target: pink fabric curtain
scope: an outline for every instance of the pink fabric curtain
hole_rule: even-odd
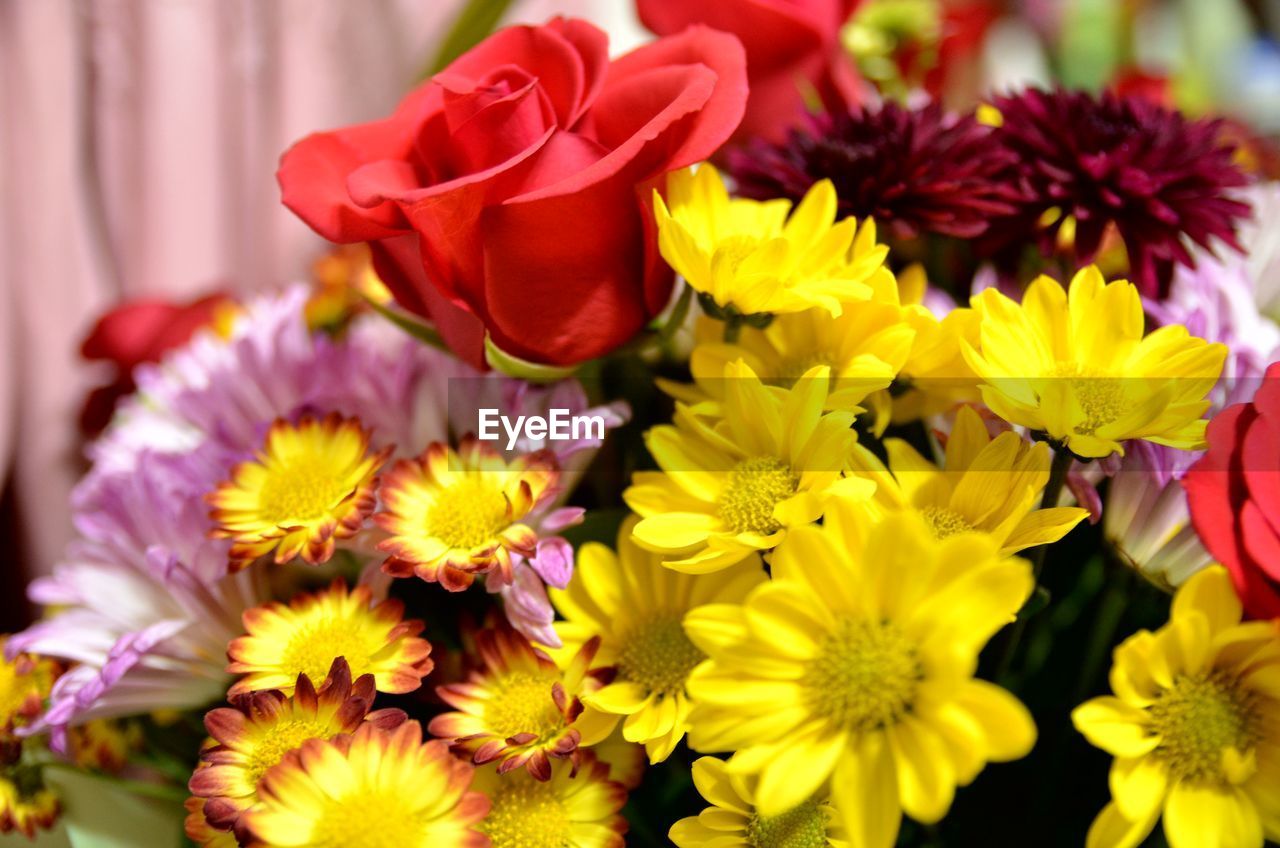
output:
[[[219,287],[248,292],[300,276],[321,248],[319,240],[280,205],[273,175],[278,156],[289,142],[312,130],[368,119],[388,111],[422,70],[462,2],[451,0],[0,0],[0,481],[8,477],[13,495],[9,548],[23,550],[26,570],[46,571],[69,535],[67,495],[79,472],[75,414],[93,375],[77,356],[77,343],[98,313],[122,299],[149,295],[187,299]],[[604,2],[535,0],[516,4],[514,17],[539,20],[557,12],[584,14]]]

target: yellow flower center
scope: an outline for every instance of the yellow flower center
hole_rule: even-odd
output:
[[[259,731],[260,735],[252,741],[252,747],[245,766],[249,786],[256,788],[265,772],[280,762],[287,753],[298,748],[309,739],[317,738],[330,739],[335,733],[329,725],[314,718],[308,719],[291,718],[281,721]]]
[[[507,527],[510,520],[507,512],[508,502],[503,492],[495,486],[495,481],[484,479],[480,476],[468,476],[439,494],[427,513],[427,532],[452,548],[469,549],[483,545]]]
[[[946,507],[929,506],[922,509],[921,513],[936,539],[945,539],[956,534],[973,530],[974,526],[958,512]]]
[[[1177,677],[1171,688],[1164,691],[1148,711],[1151,730],[1162,738],[1154,754],[1166,761],[1172,774],[1181,779],[1223,783],[1223,754],[1229,748],[1243,755],[1261,740],[1261,720],[1253,693],[1242,689],[1234,679],[1220,671],[1207,674]]]
[[[684,631],[679,613],[657,617],[644,622],[629,631],[623,640],[623,646],[618,657],[618,664],[621,677],[639,684],[654,693],[672,694],[682,691],[689,674],[706,656],[689,640]]]
[[[372,653],[378,648],[372,646],[362,622],[343,617],[334,617],[320,620],[299,628],[290,637],[281,655],[280,666],[291,678],[304,672],[317,687],[325,680],[335,657],[345,657],[350,667],[353,678],[373,671]]]
[[[783,461],[775,457],[756,457],[739,462],[730,472],[728,482],[718,501],[718,514],[735,532],[768,535],[782,527],[773,517],[774,506],[796,493],[800,477]]]
[[[917,688],[923,674],[914,644],[892,623],[845,619],[819,644],[817,653],[800,681],[811,709],[821,716],[852,731],[867,731],[893,724],[912,708]]]
[[[751,848],[824,848],[828,845],[827,832],[827,816],[815,801],[810,800],[783,814],[768,818],[753,815],[747,827],[746,839]]]
[[[18,675],[15,663],[8,662],[0,658],[0,728],[13,720],[19,710],[25,705],[29,695],[36,691],[31,676]]]
[[[415,813],[405,799],[410,787],[397,786],[383,791],[371,788],[339,799],[327,799],[322,813],[314,828],[309,844],[318,848],[400,848],[423,845],[428,823]]]
[[[491,840],[492,848],[561,848],[575,843],[571,841],[572,822],[557,794],[555,781],[544,782],[518,777],[503,778],[498,790],[491,798],[491,811],[478,826]]]
[[[1091,436],[1101,427],[1116,421],[1125,411],[1125,397],[1122,380],[1118,378],[1105,376],[1095,370],[1070,363],[1064,363],[1057,366],[1051,374],[1051,379],[1068,379],[1071,394],[1075,397],[1084,414],[1084,421],[1075,427],[1076,431]]]
[[[318,457],[308,457],[306,462],[289,463],[285,462],[268,464],[268,474],[259,492],[259,509],[262,518],[266,523],[285,526],[313,521],[325,517],[346,497],[350,495],[353,488],[350,481],[334,475],[314,461]]]
[[[495,685],[497,691],[494,696],[485,701],[484,714],[485,722],[497,736],[508,738],[519,733],[534,732],[541,741],[554,735],[564,727],[564,717],[556,707],[552,697],[552,681],[547,678],[526,673],[514,673],[499,680]]]

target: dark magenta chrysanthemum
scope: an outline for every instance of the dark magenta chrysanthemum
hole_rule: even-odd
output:
[[[1059,230],[1069,215],[1076,222],[1072,250],[1078,263],[1092,261],[1109,225],[1114,225],[1128,252],[1131,279],[1148,296],[1164,295],[1175,262],[1194,266],[1183,237],[1209,250],[1214,237],[1239,250],[1235,224],[1250,213],[1248,206],[1229,197],[1229,190],[1247,183],[1247,178],[1233,160],[1234,148],[1222,141],[1220,120],[1194,120],[1141,97],[1032,89],[993,100],[1004,121],[994,134],[999,144],[1013,155],[1020,204],[1014,214],[993,223],[989,248],[1009,252],[1021,242],[1035,241],[1047,255],[1057,250]]]
[[[993,217],[1009,215],[1014,209],[1014,184],[1009,181],[1011,154],[992,142],[992,130],[968,116],[947,115],[936,103],[915,110],[888,102],[879,109],[813,116],[806,127],[792,131],[787,141],[776,145],[757,141],[728,155],[728,167],[738,181],[741,195],[758,199],[785,197],[798,201],[812,184],[827,177],[836,187],[841,214],[874,218],[881,229],[896,238],[911,238],[928,232],[970,238],[984,233]]]

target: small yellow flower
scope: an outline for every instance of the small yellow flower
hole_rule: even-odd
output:
[[[660,385],[675,397],[690,404],[722,401],[725,394],[725,367],[741,359],[767,384],[789,389],[799,377],[816,366],[828,366],[831,372],[830,393],[824,404],[824,409],[844,409],[858,414],[864,411],[860,406],[870,394],[887,389],[908,360],[916,333],[897,304],[897,284],[887,270],[869,282],[875,293],[869,301],[850,306],[836,318],[819,309],[777,316],[765,329],[744,327],[735,343],[721,342],[719,323],[703,318],[697,328],[699,343],[692,352],[690,364],[695,383],[690,386],[660,380]],[[716,414],[717,406],[698,407],[708,414]]]
[[[551,776],[551,758],[573,758],[580,746],[590,746],[606,738],[617,720],[594,709],[584,708],[580,696],[599,687],[598,673],[589,671],[599,640],[586,642],[561,671],[548,657],[536,651],[524,636],[507,628],[479,632],[475,642],[484,667],[472,673],[465,682],[438,687],[437,695],[456,710],[436,716],[428,726],[432,735],[452,741],[457,752],[467,755],[477,766],[497,761],[501,775],[523,766],[537,780],[548,780]]]
[[[1145,336],[1142,302],[1136,287],[1125,281],[1106,283],[1096,267],[1090,266],[1075,274],[1068,294],[1055,280],[1040,276],[1025,292],[1021,306],[992,288],[974,297],[971,305],[981,315],[979,348],[965,342],[964,355],[983,382],[981,390],[984,403],[1008,422],[1041,431],[1080,457],[1103,457],[1123,450],[1121,442],[1139,438],[1181,449],[1196,449],[1204,446],[1206,396],[1220,377],[1227,348],[1191,336],[1181,325],[1165,326]]]
[[[230,553],[232,570],[241,570],[257,558],[275,549],[275,562],[284,564],[300,554],[310,565],[324,562],[333,556],[336,540],[350,537],[359,531],[375,505],[376,473],[388,456],[390,448],[370,454],[368,433],[354,420],[346,420],[334,413],[321,419],[305,416],[295,425],[280,418],[271,427],[257,459],[236,465],[229,479],[208,496],[215,537],[234,540]]]
[[[756,811],[756,788],[759,780],[752,776],[730,774],[724,761],[713,757],[703,757],[692,764],[693,781],[701,796],[713,805],[697,816],[680,819],[670,828],[669,839],[679,848],[803,848],[822,846],[845,848],[850,845],[838,815],[822,794],[806,801],[786,812],[765,818]]]
[[[706,656],[685,635],[681,621],[691,608],[710,603],[741,603],[748,591],[766,580],[759,558],[753,555],[730,568],[708,575],[683,574],[664,567],[660,556],[640,549],[630,538],[636,520],[630,519],[620,529],[617,554],[599,543],[587,543],[578,553],[575,577],[566,590],[552,590],[551,600],[565,620],[554,625],[564,647],[551,653],[558,659],[567,660],[587,641],[597,638],[601,641],[593,665],[616,668],[616,676],[607,685],[582,697],[584,702],[606,713],[626,717],[621,731],[627,741],[644,744],[652,763],[666,759],[684,736],[691,704],[685,686],[688,675]]]
[[[374,521],[391,536],[379,544],[379,549],[390,555],[383,569],[397,578],[415,575],[429,582],[438,582],[449,591],[463,591],[478,576],[497,569],[503,583],[511,582],[513,553],[531,557],[538,541],[536,531],[522,522],[534,507],[553,494],[560,478],[555,458],[545,451],[518,457],[508,463],[499,452],[475,439],[466,438],[456,453],[445,444],[433,443],[418,460],[400,460],[389,474],[379,492],[385,505]]]
[[[619,814],[628,794],[622,785],[609,780],[609,767],[587,755],[575,770],[573,763],[561,760],[553,764],[550,779],[541,782],[522,770],[500,775],[494,765],[477,769],[473,788],[490,798],[490,812],[476,827],[489,838],[492,848],[529,848],[533,846],[571,846],[575,848],[623,848],[628,821]]]
[[[475,828],[490,808],[484,795],[471,789],[473,767],[451,756],[445,743],[436,740],[423,743],[419,723],[409,720],[390,732],[365,723],[353,733],[329,740],[311,739],[266,774],[261,785],[262,803],[242,816],[246,831],[261,844],[299,848],[327,848],[331,846],[395,846],[399,848],[481,848],[489,843]]]
[[[1176,593],[1168,623],[1154,632],[1140,631],[1116,648],[1110,681],[1114,696],[1097,697],[1076,708],[1072,716],[1075,726],[1092,744],[1115,756],[1110,775],[1112,799],[1095,820],[1088,836],[1087,848],[1133,848],[1144,841],[1163,814],[1164,833],[1171,848],[1226,846],[1261,848],[1265,839],[1280,839],[1280,621],[1241,622],[1242,609],[1226,571],[1217,565],[1194,574]]]
[[[119,772],[126,765],[130,752],[140,749],[143,741],[140,725],[107,719],[95,719],[68,729],[68,751],[72,760],[79,766],[83,768],[113,773]]]
[[[875,848],[893,846],[903,812],[924,823],[938,822],[950,807],[956,788],[972,782],[987,762],[1019,759],[1031,749],[1036,731],[1028,711],[1004,689],[973,678],[980,650],[995,632],[1010,622],[1034,586],[1028,562],[1001,556],[992,539],[973,533],[937,540],[916,514],[894,514],[862,533],[863,525],[837,504],[818,526],[796,528],[772,556],[772,580],[756,588],[741,606],[716,604],[693,610],[684,621],[689,636],[709,657],[690,677],[688,687],[696,705],[690,717],[689,745],[700,752],[736,751],[726,767],[729,774],[760,777],[754,796],[758,815],[767,820],[799,808],[826,787],[854,844]]]
[[[216,708],[205,715],[204,724],[214,743],[201,752],[202,766],[193,773],[188,786],[193,795],[203,800],[202,813],[210,825],[219,831],[232,830],[241,814],[258,802],[258,787],[265,773],[310,738],[327,739],[356,730],[366,719],[390,730],[406,718],[400,710],[385,710],[369,713],[375,693],[374,676],[367,674],[353,682],[348,664],[339,657],[318,692],[307,674],[299,675],[291,698],[276,689],[231,696],[231,707]]]
[[[425,625],[419,620],[403,620],[403,603],[392,598],[373,605],[371,589],[362,585],[350,591],[340,578],[320,593],[298,595],[287,605],[275,602],[247,610],[242,616],[247,635],[232,640],[228,648],[229,673],[246,675],[231,687],[229,695],[273,688],[292,694],[298,675],[304,674],[313,680],[325,680],[334,659],[344,657],[353,675],[374,674],[377,691],[398,694],[414,691],[432,668],[430,644],[417,636]]]
[[[58,797],[40,781],[38,776],[26,777],[7,773],[0,776],[0,834],[7,834],[16,830],[29,838],[34,838],[37,830],[51,828],[59,815],[61,806]],[[17,769],[35,771],[27,766],[16,766]]]
[[[696,290],[728,314],[749,315],[799,312],[816,307],[838,316],[846,303],[864,299],[871,293],[866,281],[882,270],[888,248],[875,244],[875,223],[869,219],[860,227],[853,217],[836,222],[837,196],[828,179],[815,184],[792,213],[790,201],[731,199],[717,170],[705,163],[695,171],[686,169],[669,174],[666,201],[655,190],[654,201],[661,253],[668,263]]]
[[[740,361],[725,366],[723,418],[708,422],[683,405],[677,408],[675,426],[661,425],[646,433],[646,444],[662,472],[637,472],[623,499],[642,519],[634,528],[633,537],[642,547],[664,554],[667,566],[692,573],[712,572],[777,545],[790,529],[811,523],[821,518],[827,501],[838,494],[866,498],[874,488],[865,478],[843,477],[856,443],[852,412],[841,410],[823,413],[830,382],[830,370],[822,365],[807,371],[788,391],[764,385],[746,364]]]
[[[960,408],[946,446],[944,467],[940,469],[900,438],[885,439],[884,445],[888,455],[888,469],[869,451],[859,450],[857,468],[876,482],[876,496],[865,505],[874,513],[907,509],[920,513],[936,537],[943,538],[962,532],[981,532],[991,537],[1005,555],[1057,541],[1088,515],[1087,510],[1075,507],[1037,508],[1050,475],[1051,454],[1045,443],[1030,444],[1016,432],[1004,432],[993,440],[977,412],[967,406]]]

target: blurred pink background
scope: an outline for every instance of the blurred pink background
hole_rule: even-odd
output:
[[[76,422],[80,404],[97,376],[78,356],[78,344],[97,316],[120,301],[147,295],[187,299],[221,288],[245,293],[300,277],[325,245],[279,204],[274,174],[278,156],[289,143],[310,131],[373,118],[389,110],[427,66],[463,1],[450,0],[0,0],[0,480],[7,480],[2,519],[7,551],[0,590],[0,630],[21,615],[22,573],[48,570],[70,534],[67,497],[81,470]],[[642,40],[629,3],[611,0],[517,0],[507,20],[540,21],[560,12],[589,18],[612,32],[615,53]]]

